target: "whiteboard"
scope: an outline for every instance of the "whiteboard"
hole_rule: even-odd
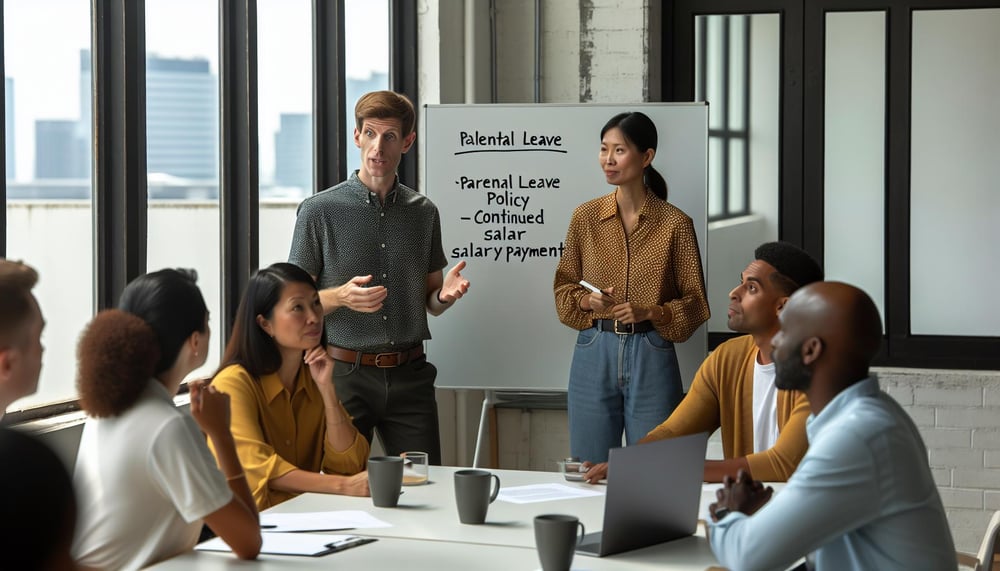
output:
[[[572,211],[581,203],[611,192],[599,164],[600,129],[614,114],[638,109],[652,118],[660,137],[654,165],[667,181],[670,201],[694,219],[704,269],[707,240],[707,105],[698,103],[624,105],[433,105],[424,107],[423,127],[424,191],[440,210],[444,248],[449,268],[462,259],[468,263],[463,275],[472,282],[468,294],[441,316],[429,318],[432,337],[427,346],[430,359],[438,369],[437,387],[528,391],[566,390],[576,331],[560,323],[555,310],[553,281]],[[687,342],[676,346],[686,389],[707,352],[707,327],[703,324]]]

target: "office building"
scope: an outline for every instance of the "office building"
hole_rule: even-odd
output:
[[[35,179],[85,179],[88,175],[89,155],[86,140],[78,135],[78,120],[36,120],[35,125]]]
[[[212,179],[218,177],[218,118],[217,77],[210,71],[208,61],[203,59],[182,60],[152,56],[147,59],[147,168],[150,173],[164,173],[172,176],[194,179]]]
[[[149,173],[160,173],[174,177],[201,180],[218,178],[218,114],[217,77],[210,69],[208,60],[168,58],[151,55],[146,60],[147,169]],[[89,90],[91,79],[90,56],[88,49],[81,52],[80,124],[85,127],[89,126],[91,116]]]
[[[297,187],[303,189],[311,189],[312,141],[312,128],[311,115],[304,113],[281,113],[280,118],[280,128],[275,134],[275,172],[274,179],[277,186]]]

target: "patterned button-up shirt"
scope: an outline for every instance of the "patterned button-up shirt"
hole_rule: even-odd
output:
[[[369,286],[384,285],[388,291],[382,310],[374,313],[362,313],[342,307],[328,314],[325,321],[327,341],[336,346],[358,351],[370,352],[406,350],[430,338],[426,310],[426,280],[428,274],[443,269],[447,263],[442,244],[440,218],[437,208],[427,197],[397,182],[382,204],[376,194],[362,183],[355,172],[348,180],[304,200],[299,207],[289,260],[316,277],[320,289],[340,286],[356,276],[373,275]]]

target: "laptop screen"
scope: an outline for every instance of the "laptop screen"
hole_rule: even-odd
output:
[[[693,534],[696,529],[708,433],[697,434],[610,450],[603,530],[587,536],[578,548],[581,553],[596,554],[601,556],[648,546]]]

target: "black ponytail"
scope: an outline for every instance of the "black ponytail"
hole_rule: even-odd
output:
[[[644,168],[644,181],[647,187],[659,198],[664,201],[667,201],[668,191],[666,182],[662,175],[651,165]]]

